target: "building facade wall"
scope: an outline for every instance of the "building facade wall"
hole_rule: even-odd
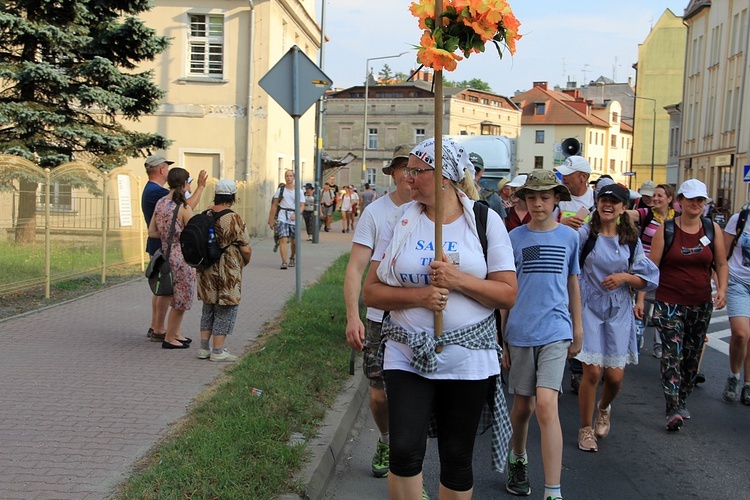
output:
[[[734,2],[716,2],[686,14],[688,34],[685,78],[683,84],[682,125],[682,139],[680,147],[680,181],[689,178],[697,178],[705,182],[718,207],[731,212],[737,210],[748,199],[748,185],[743,182],[743,167],[747,160],[747,135],[750,125],[746,116],[748,87],[745,56],[748,49],[748,16],[750,1],[743,0]]]
[[[257,83],[293,45],[297,45],[312,61],[316,63],[320,32],[309,9],[309,1],[268,0],[255,3],[254,16],[247,1],[197,1],[189,5],[177,0],[158,0],[152,10],[143,14],[142,19],[159,34],[171,37],[171,46],[153,62],[138,68],[154,70],[155,80],[167,93],[156,112],[136,122],[124,122],[125,126],[138,131],[158,132],[174,142],[163,154],[177,165],[186,167],[195,178],[199,170],[205,168],[211,177],[226,177],[247,182],[250,187],[245,219],[252,234],[267,234],[267,216],[275,186],[282,180],[284,168],[294,168],[293,120]],[[220,74],[196,75],[191,72],[190,44],[205,41],[191,27],[191,15],[204,16],[217,20],[208,42],[220,43],[223,55]],[[304,182],[314,179],[315,113],[313,105],[300,119],[299,135],[301,176]],[[137,175],[144,175],[142,160],[132,160],[129,165]],[[215,38],[219,20],[222,27],[221,37]],[[212,200],[202,200],[203,206]]]
[[[364,87],[356,87],[328,97],[326,101],[324,149],[334,158],[340,158],[352,151],[358,158],[334,173],[337,185],[352,184],[358,187],[367,181],[380,192],[392,189],[391,178],[382,173],[382,167],[391,160],[394,148],[401,143],[415,144],[434,135],[434,98],[432,94],[418,88],[398,90],[396,86],[369,86],[369,96],[367,100],[367,130],[364,129]],[[508,123],[508,127],[502,127],[502,135],[517,137],[520,132],[520,112],[516,109],[507,109],[513,105],[505,103],[505,107],[468,101],[454,95],[443,97],[443,135],[481,135],[482,122]],[[405,92],[405,96],[414,95],[419,97],[387,97],[392,92]],[[364,154],[366,171],[362,174],[362,160]]]
[[[680,101],[682,92],[682,84],[685,67],[685,43],[687,31],[681,18],[667,9],[653,28],[643,43],[639,45],[638,54],[636,94],[639,98],[635,100],[632,170],[636,173],[639,182],[652,178],[657,184],[666,181],[666,166],[668,158],[669,130],[669,116],[663,107]]]

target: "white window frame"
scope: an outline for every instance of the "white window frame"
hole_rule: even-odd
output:
[[[225,75],[226,39],[225,16],[221,14],[202,12],[189,12],[187,22],[187,39],[186,74],[188,78],[196,78],[214,80],[223,80]],[[200,72],[194,65],[193,56],[193,49],[202,47],[204,58]],[[194,17],[204,17],[205,29],[202,33],[203,37],[193,32]],[[210,30],[219,24],[220,20],[221,34]],[[217,64],[210,59],[218,55],[220,59]]]
[[[368,127],[368,148],[366,149],[374,150],[378,149],[378,128],[374,127]]]
[[[426,136],[426,128],[415,128],[414,133],[414,144],[418,144],[425,140]]]

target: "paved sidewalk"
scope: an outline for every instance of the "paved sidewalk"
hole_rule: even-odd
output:
[[[108,497],[119,482],[128,477],[132,467],[166,432],[170,424],[184,415],[189,404],[227,365],[197,359],[201,302],[195,299],[192,310],[185,315],[181,332],[194,339],[193,347],[183,350],[162,350],[160,344],[151,342],[145,336],[150,320],[150,293],[144,278],[40,311],[0,322],[4,347],[0,356],[0,497],[30,499],[98,499]],[[272,253],[273,239],[252,240],[253,256],[243,278],[243,297],[233,335],[226,342],[233,353],[242,353],[244,346],[257,337],[264,324],[277,316],[287,299],[295,294],[295,269],[281,270],[279,253]],[[321,232],[319,245],[303,241],[301,268],[304,286],[316,280],[338,256],[350,250],[352,234],[342,234],[338,222],[330,233]],[[263,389],[263,380],[258,380],[256,386]]]

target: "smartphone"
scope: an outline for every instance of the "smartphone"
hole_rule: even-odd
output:
[[[590,213],[588,209],[584,207],[582,207],[576,212],[575,216],[583,220],[587,219],[586,218],[589,214]]]

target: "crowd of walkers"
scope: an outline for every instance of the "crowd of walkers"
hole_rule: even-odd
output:
[[[747,209],[732,217],[724,230],[704,215],[709,198],[705,184],[695,178],[684,181],[676,192],[670,184],[645,183],[635,204],[629,189],[605,177],[589,188],[590,166],[582,156],[569,157],[555,172],[538,170],[501,182],[499,194],[506,217],[479,200],[472,155],[447,137],[442,148],[442,176],[435,176],[436,156],[433,138],[412,147],[400,145],[384,172],[393,177],[397,190],[366,208],[355,234],[344,289],[347,312],[347,340],[353,349],[364,351],[364,370],[371,383],[370,405],[380,433],[372,463],[373,475],[388,476],[390,498],[426,498],[421,471],[428,437],[438,437],[441,498],[470,498],[473,490],[472,457],[475,433],[493,428],[493,464],[500,472],[507,467],[507,490],[514,495],[530,495],[526,441],[530,419],[535,412],[541,431],[545,499],[561,499],[562,432],[557,406],[567,359],[578,398],[581,423],[576,436],[579,449],[594,453],[609,432],[626,365],[639,363],[642,325],[655,325],[654,353],[661,359],[661,386],[665,399],[664,429],[677,432],[689,417],[688,399],[699,378],[699,367],[712,310],[728,306],[731,328],[730,371],[723,397],[750,405],[750,363],[747,358],[750,335],[750,228],[746,227]],[[500,384],[501,368],[507,371],[507,392],[514,397],[509,411]],[[358,299],[361,290],[368,309],[366,326],[360,319]],[[442,226],[441,259],[436,259],[435,224]],[[370,268],[361,286],[369,258]]]

